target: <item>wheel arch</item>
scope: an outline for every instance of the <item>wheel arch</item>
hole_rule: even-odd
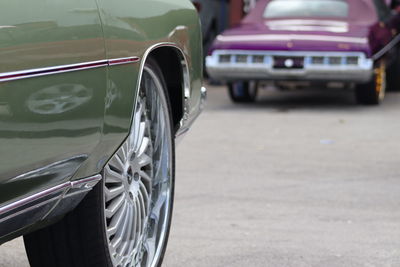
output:
[[[167,87],[172,115],[173,123],[175,131],[179,128],[182,118],[183,120],[185,109],[185,99],[189,92],[189,84],[190,84],[186,59],[182,51],[177,46],[166,44],[168,45],[161,45],[152,49],[148,55],[156,61],[162,71]]]

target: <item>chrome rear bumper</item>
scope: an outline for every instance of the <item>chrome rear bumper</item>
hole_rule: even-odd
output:
[[[293,80],[316,81],[339,81],[363,83],[371,79],[373,72],[373,60],[366,58],[364,53],[356,52],[349,52],[345,53],[337,52],[299,52],[285,51],[279,52],[261,51],[221,50],[215,50],[212,55],[206,58],[206,64],[207,70],[210,76],[215,79],[228,81],[233,80]],[[277,66],[277,59],[282,61],[281,65]],[[297,65],[293,65],[293,60]]]

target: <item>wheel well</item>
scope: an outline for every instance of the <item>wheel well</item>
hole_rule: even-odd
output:
[[[171,109],[173,119],[173,123],[176,130],[181,120],[183,116],[183,97],[184,91],[183,86],[184,86],[182,66],[181,60],[182,56],[179,51],[175,48],[171,47],[163,47],[153,50],[151,53],[152,58],[155,59],[161,70],[164,76],[167,87]]]

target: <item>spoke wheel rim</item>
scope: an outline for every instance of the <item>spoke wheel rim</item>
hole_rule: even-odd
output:
[[[386,64],[383,62],[385,61],[381,61],[378,66],[374,69],[375,77],[375,90],[377,95],[378,101],[382,101],[384,99],[386,91]]]
[[[113,266],[155,266],[161,256],[163,245],[167,236],[168,226],[170,220],[172,191],[172,150],[171,127],[166,99],[163,90],[162,82],[152,69],[145,66],[142,76],[130,133],[128,137],[106,165],[103,173],[104,179],[104,216],[107,240],[110,256]]]

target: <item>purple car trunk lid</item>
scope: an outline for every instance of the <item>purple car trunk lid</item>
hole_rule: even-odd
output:
[[[372,0],[347,0],[349,7],[349,14],[347,18],[319,17],[315,18],[309,17],[289,17],[266,19],[263,15],[266,5],[273,0],[260,0],[252,12],[236,27],[226,31],[221,35],[218,36],[212,50],[218,49],[257,50],[285,50],[308,51],[363,51],[369,55],[368,42],[368,28],[377,20],[377,16],[374,10]]]
[[[347,18],[343,18],[343,20],[349,22],[353,23],[370,24],[377,20],[377,15],[374,11],[375,8],[372,0],[343,0],[348,3],[349,7],[349,13]],[[257,2],[255,7],[242,21],[243,24],[250,23],[258,23],[263,22],[266,20],[263,16],[264,11],[266,7],[272,0],[261,0]],[[326,20],[335,19],[339,19],[335,17],[329,17],[323,18],[319,17],[315,19],[321,20],[328,19]],[[305,1],[314,1],[312,0],[302,0]],[[302,19],[308,19],[310,18],[303,18]],[[281,19],[286,19],[284,18],[278,18]]]

